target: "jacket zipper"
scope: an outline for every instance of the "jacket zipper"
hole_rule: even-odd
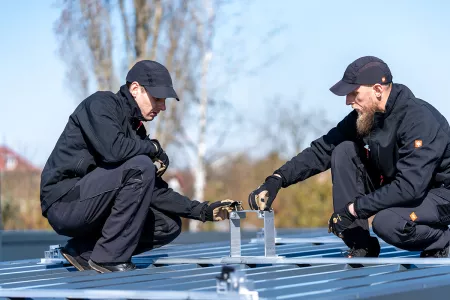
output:
[[[75,169],[75,173],[77,176],[80,172],[80,171],[79,169],[81,165],[84,160],[84,157],[82,157],[79,161]]]

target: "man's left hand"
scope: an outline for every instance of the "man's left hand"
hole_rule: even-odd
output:
[[[205,221],[222,221],[228,219],[229,219],[229,213],[239,208],[238,202],[233,200],[227,199],[225,200],[218,201],[212,203],[207,206],[204,212],[204,215],[202,219]]]
[[[160,145],[159,141],[155,139],[151,139],[150,141],[154,144],[157,150],[157,152],[151,157],[157,169],[156,173],[157,177],[161,177],[165,172],[167,169],[169,165],[169,159],[167,155]]]
[[[334,212],[331,216],[328,222],[328,226],[329,228],[327,232],[332,233],[341,238],[344,238],[344,231],[355,221],[356,217],[350,212],[349,207],[351,205],[353,205],[353,203],[349,203],[341,210]]]

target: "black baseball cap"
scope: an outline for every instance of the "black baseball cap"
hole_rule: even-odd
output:
[[[174,98],[179,101],[179,99],[173,87],[172,80],[170,75],[166,67],[159,63],[154,61],[148,60],[141,60],[136,63],[129,71],[126,77],[126,81],[130,83],[135,81],[145,88],[150,95],[156,98]]]
[[[392,75],[388,66],[385,62],[378,58],[373,56],[365,56],[357,59],[348,66],[345,71],[342,79],[329,89],[330,91],[339,96],[344,96],[352,92],[362,85],[387,84],[392,83]]]

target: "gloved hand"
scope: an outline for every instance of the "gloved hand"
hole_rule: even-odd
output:
[[[227,199],[225,200],[217,201],[210,204],[209,204],[203,212],[201,217],[203,221],[222,221],[228,219],[229,219],[229,213],[236,209],[238,206],[238,202],[233,200]]]
[[[265,182],[261,185],[255,190],[249,194],[248,202],[251,209],[254,210],[270,210],[272,204],[278,192],[282,186],[282,178],[275,175],[271,175],[266,178]]]
[[[151,139],[150,141],[155,145],[155,149],[156,151],[150,154],[150,156],[155,165],[157,169],[156,173],[157,177],[160,177],[164,174],[167,169],[169,165],[169,159],[167,155],[160,145],[159,141],[155,139]]]
[[[344,231],[355,221],[356,217],[351,214],[349,210],[349,205],[353,204],[350,202],[342,209],[332,214],[328,222],[328,233],[332,233],[341,238],[344,238]]]

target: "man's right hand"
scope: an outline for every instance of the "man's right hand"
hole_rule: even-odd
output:
[[[158,177],[162,176],[167,169],[169,165],[169,159],[167,155],[160,145],[159,141],[155,139],[151,139],[150,141],[154,144],[155,148],[155,151],[149,155],[157,168],[157,173],[156,171],[157,177]]]
[[[249,205],[252,210],[270,210],[272,204],[278,192],[282,186],[282,178],[278,175],[274,174],[266,178],[265,182],[255,190],[250,193],[248,200]]]

